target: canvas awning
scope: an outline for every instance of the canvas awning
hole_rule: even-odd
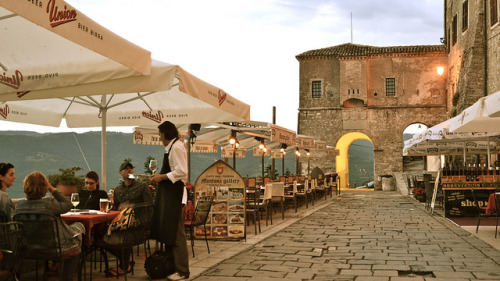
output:
[[[32,91],[18,98],[16,93],[10,93],[0,94],[0,107],[5,114],[0,115],[1,120],[58,127],[64,117],[68,127],[102,127],[102,170],[103,186],[105,186],[106,169],[105,134],[107,126],[156,126],[166,120],[176,123],[198,123],[209,120],[214,122],[221,121],[241,121],[248,120],[250,116],[250,107],[216,87],[205,82],[177,66],[155,61],[153,61],[151,76],[132,76],[93,83],[42,90]]]
[[[149,75],[151,71],[151,56],[150,52],[139,47],[118,36],[95,22],[62,0],[54,1],[22,1],[0,0],[0,95],[11,92],[16,92],[19,97],[29,90],[39,90],[90,83],[136,75]]]
[[[451,132],[477,132],[500,133],[500,91],[493,94],[481,98],[471,106],[465,109],[451,122],[450,129]]]

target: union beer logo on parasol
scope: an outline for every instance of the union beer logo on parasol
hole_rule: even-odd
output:
[[[159,111],[155,114],[151,112],[147,112],[143,111],[142,114],[142,116],[153,121],[157,123],[161,123],[164,116],[164,114],[160,111]]]
[[[16,70],[14,74],[12,76],[8,76],[5,71],[1,76],[0,74],[0,83],[6,85],[15,89],[19,89],[23,80],[24,79],[22,73],[18,70]]]
[[[227,97],[227,95],[224,91],[220,90],[219,89],[218,96],[219,106],[221,106],[223,104]]]
[[[6,103],[4,108],[0,108],[0,116],[1,116],[5,119],[6,119],[9,113],[9,108],[7,104]]]
[[[58,8],[60,7],[56,5],[56,0],[49,0],[46,10],[46,11],[49,15],[50,26],[54,27],[70,22],[77,20],[77,13],[75,9],[68,9],[66,5],[64,5],[64,9],[62,10]]]

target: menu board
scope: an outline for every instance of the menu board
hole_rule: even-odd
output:
[[[245,225],[245,185],[242,177],[230,166],[220,159],[204,171],[197,179],[195,185],[195,205],[198,197],[212,195],[214,199],[211,210],[206,223],[207,234],[210,239],[225,239],[223,240],[241,239],[245,237],[246,230]],[[203,226],[200,226],[195,229],[195,238],[204,238]]]
[[[445,217],[478,217],[478,210],[475,205],[473,197],[470,189],[444,189],[445,197]],[[480,207],[486,207],[487,205],[489,195],[495,190],[487,189],[474,189],[474,193]]]

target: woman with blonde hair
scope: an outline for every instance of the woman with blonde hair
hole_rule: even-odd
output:
[[[69,199],[65,197],[62,193],[53,187],[43,173],[38,171],[34,171],[24,178],[23,189],[27,200],[20,200],[15,210],[15,215],[26,213],[35,213],[46,214],[55,216],[58,221],[59,232],[63,249],[63,254],[81,250],[81,235],[76,235],[85,233],[85,228],[82,223],[76,222],[68,226],[61,218],[60,215],[71,210],[73,206]],[[65,280],[73,280],[77,267],[79,256],[78,254],[72,258],[65,260],[61,269]],[[45,197],[47,192],[51,193],[52,197]]]

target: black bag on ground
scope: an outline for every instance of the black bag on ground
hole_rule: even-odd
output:
[[[144,266],[147,274],[153,279],[160,279],[165,278],[170,274],[174,273],[175,269],[171,260],[164,251],[156,250],[150,256],[146,258]]]

